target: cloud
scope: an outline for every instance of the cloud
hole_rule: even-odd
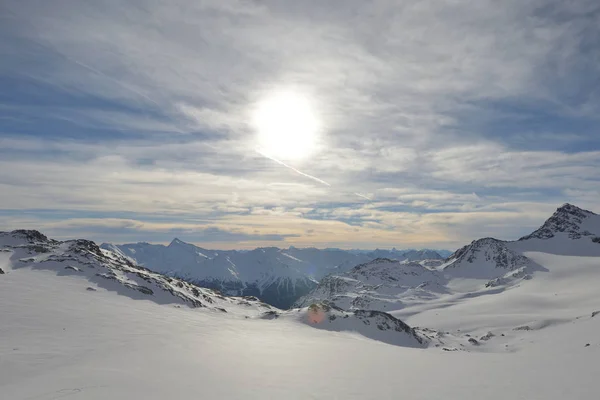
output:
[[[214,233],[225,243],[237,238],[241,247],[258,240],[311,245],[366,246],[414,244],[456,246],[478,234],[508,237],[542,222],[545,213],[564,201],[593,206],[599,183],[600,140],[596,134],[600,112],[598,41],[600,18],[596,1],[408,1],[346,1],[341,8],[326,2],[200,0],[104,2],[68,0],[58,3],[7,0],[0,30],[0,83],[0,166],[0,222],[12,226],[15,222],[49,227],[47,213],[75,212],[68,220],[88,224],[85,233],[110,241],[119,231],[151,240],[192,223],[213,226],[229,234]],[[272,91],[290,88],[301,91],[313,100],[324,132],[313,156],[289,166],[332,185],[327,187],[258,155],[250,114],[258,102]],[[153,217],[168,218],[170,232],[152,224]],[[131,223],[135,225],[102,227],[98,219]]]

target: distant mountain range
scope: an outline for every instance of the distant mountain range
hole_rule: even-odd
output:
[[[216,289],[228,295],[239,296],[255,296],[262,300],[279,308],[288,308],[299,298],[305,295],[317,286],[319,280],[330,274],[347,271],[359,264],[364,263],[376,258],[384,257],[404,262],[419,260],[442,260],[443,256],[434,250],[425,249],[421,250],[379,250],[370,251],[331,249],[301,248],[291,247],[284,249],[274,247],[260,248],[248,251],[228,250],[224,251],[205,249],[175,238],[168,246],[145,243],[138,243],[118,245],[103,243],[101,247],[133,262],[157,272],[187,280],[200,286]]]
[[[157,288],[170,288],[174,284],[164,281],[164,275],[175,282],[187,282],[199,287],[216,290],[226,296],[252,296],[277,308],[304,307],[316,302],[327,301],[343,309],[370,309],[382,311],[398,310],[416,302],[437,298],[455,290],[458,281],[464,291],[503,290],[530,279],[539,271],[544,271],[544,267],[528,258],[527,251],[537,251],[567,255],[600,255],[600,216],[566,203],[559,208],[540,228],[516,241],[504,241],[492,238],[478,239],[458,250],[445,259],[436,250],[376,250],[372,251],[289,247],[285,249],[273,247],[259,248],[247,251],[205,249],[175,238],[168,246],[143,243],[116,245],[106,243],[99,246],[87,240],[60,242],[54,241],[35,231],[17,231],[2,234],[7,246],[12,242],[29,241],[28,250],[49,255],[31,257],[36,266],[53,261],[68,262],[82,254],[89,254],[108,266],[111,271],[91,276],[94,281],[105,279],[120,282],[121,286],[155,292]],[[178,288],[174,295],[195,302],[195,297],[189,297]]]

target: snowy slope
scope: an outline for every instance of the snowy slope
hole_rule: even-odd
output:
[[[0,255],[3,261],[0,266],[7,276],[22,269],[47,270],[60,276],[73,275],[81,278],[85,285],[82,289],[91,292],[107,290],[135,299],[152,301],[163,304],[185,305],[191,307],[207,308],[221,312],[240,311],[256,314],[273,308],[252,298],[235,298],[225,297],[211,290],[195,286],[187,282],[156,273],[134,264],[129,260],[107,250],[101,249],[93,242],[85,240],[76,240],[61,242],[50,239],[36,231],[16,231],[12,232],[0,232]]]
[[[361,334],[362,336],[390,344],[404,347],[425,348],[432,344],[429,337],[389,314],[384,312],[369,310],[355,310],[349,313],[329,302],[312,303],[309,307],[295,309],[287,311],[271,311],[264,314],[262,319],[279,320],[289,320],[307,324],[316,328],[330,331],[343,332],[347,331]]]
[[[117,253],[101,250],[89,241],[55,242],[32,230],[0,234],[0,307],[0,397],[13,400],[90,399],[239,398],[334,399],[434,399],[594,399],[598,394],[597,377],[600,373],[600,304],[597,293],[600,282],[600,258],[591,235],[569,237],[570,232],[557,230],[551,238],[533,237],[514,242],[484,241],[455,255],[438,267],[425,267],[420,263],[400,263],[393,260],[376,260],[339,275],[349,280],[354,291],[358,284],[380,289],[416,285],[423,277],[445,289],[430,296],[401,296],[402,307],[388,313],[360,309],[345,311],[323,302],[315,306],[286,311],[269,308],[251,299],[230,299],[206,289],[200,291],[216,303],[194,295],[193,286],[138,267]],[[485,287],[491,276],[518,272],[525,262],[532,267],[530,277]],[[195,298],[207,307],[193,307]],[[154,292],[152,296],[138,286],[145,286]],[[484,272],[470,270],[480,264]]]
[[[600,326],[576,333],[575,327],[586,323],[600,307],[597,289],[600,284],[600,257],[564,256],[538,252],[525,252],[526,257],[540,265],[544,265],[547,271],[536,271],[533,279],[525,281],[509,290],[497,290],[468,293],[455,292],[441,297],[432,301],[414,305],[391,313],[414,326],[425,326],[436,329],[442,329],[456,335],[469,335],[478,339],[492,333],[489,338],[481,342],[480,350],[495,351],[503,348],[507,351],[515,351],[527,348],[531,341],[536,341],[540,334],[546,335],[558,328],[569,330],[574,329],[573,334],[566,339],[571,343],[577,343],[583,347],[587,343],[593,343],[598,336]]]
[[[597,378],[600,373],[600,317],[591,318],[590,303],[576,297],[593,273],[591,261],[571,266],[585,271],[576,276],[566,274],[554,282],[564,289],[554,302],[541,305],[529,298],[516,296],[509,304],[501,300],[493,306],[493,295],[422,311],[422,319],[449,331],[469,327],[506,326],[478,347],[463,340],[465,351],[449,352],[433,347],[425,349],[391,345],[346,331],[318,329],[290,315],[272,320],[212,312],[207,309],[176,308],[151,301],[141,301],[106,290],[86,292],[87,278],[79,275],[58,276],[54,271],[25,268],[12,269],[5,253],[0,253],[0,266],[10,271],[0,278],[0,390],[2,399],[21,400],[85,399],[89,400],[128,399],[162,400],[168,398],[247,399],[283,398],[288,399],[432,399],[469,400],[540,399],[549,400],[597,398]],[[562,324],[547,324],[542,330],[508,330],[540,314],[549,315],[552,311],[560,317],[577,315],[581,318]],[[541,264],[546,255],[527,255]],[[555,260],[557,266],[566,265],[567,260]],[[560,279],[568,279],[568,285],[559,285]],[[573,284],[574,294],[564,288]],[[419,313],[410,318],[418,322]],[[530,316],[519,316],[525,310]]]
[[[536,271],[548,271],[545,267],[527,257],[526,252],[535,251],[561,255],[594,256],[600,256],[600,245],[593,240],[600,234],[600,216],[588,211],[569,204],[563,204],[539,229],[517,241],[502,241],[491,238],[479,239],[460,249],[450,256],[441,267],[445,272],[454,278],[473,279],[488,279],[487,286],[511,286],[517,284],[523,280],[531,279]]]

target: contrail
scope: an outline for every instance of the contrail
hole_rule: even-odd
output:
[[[101,71],[68,55],[56,50],[53,46],[45,43],[37,27],[32,23],[26,19],[20,18],[20,16],[11,10],[8,10],[15,20],[23,22],[31,27],[33,32],[38,38],[38,40],[34,40],[37,44],[56,53],[65,59],[79,66],[114,82],[124,88],[153,103],[159,107],[162,107],[159,103],[143,93],[120,80],[108,75]]]
[[[264,157],[269,159],[295,172],[301,175],[320,183],[327,186],[331,186],[330,184],[318,178],[300,171],[297,169],[265,153],[258,149],[255,149],[256,152]]]
[[[102,76],[116,83],[120,86],[142,97],[160,107],[162,106],[153,99],[127,84],[113,77],[108,75],[97,69],[89,65],[75,59],[67,55],[63,54],[62,55],[64,58],[92,72]]]
[[[367,196],[357,192],[354,192],[355,195],[370,201],[372,200],[371,198]]]

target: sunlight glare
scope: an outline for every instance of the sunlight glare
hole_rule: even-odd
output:
[[[307,157],[315,150],[318,131],[318,122],[309,98],[300,93],[292,91],[283,91],[274,94],[260,102],[254,113],[254,125],[258,135],[258,144],[261,150],[272,157],[285,160],[297,160]]]

